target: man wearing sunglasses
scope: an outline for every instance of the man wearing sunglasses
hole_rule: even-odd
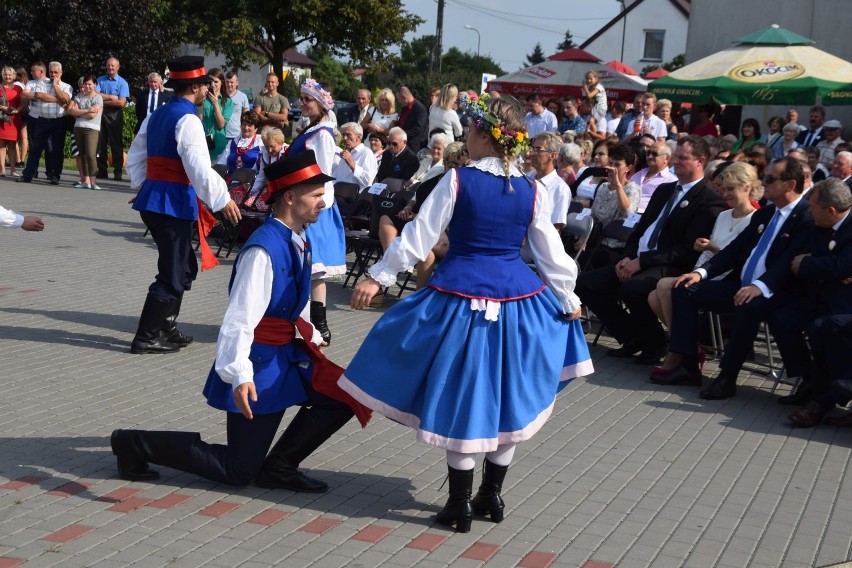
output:
[[[394,127],[389,130],[388,141],[388,147],[383,153],[376,179],[379,183],[386,179],[400,179],[407,180],[415,174],[419,167],[419,161],[416,154],[408,145],[408,138],[406,133],[401,127]]]
[[[813,223],[808,200],[802,198],[804,175],[801,162],[785,156],[770,165],[762,181],[767,199],[771,204],[754,213],[748,227],[731,243],[699,268],[680,277],[675,281],[672,297],[673,317],[669,351],[682,356],[683,364],[671,373],[655,379],[657,384],[685,384],[700,385],[701,378],[696,359],[700,309],[711,310],[718,313],[734,313],[735,317],[729,341],[720,362],[720,373],[709,386],[700,391],[701,398],[712,400],[729,398],[735,396],[737,376],[751,349],[761,323],[767,320],[774,311],[787,304],[803,293],[802,284],[792,277],[791,262],[796,255],[808,251]],[[720,280],[712,280],[729,271],[728,275]]]

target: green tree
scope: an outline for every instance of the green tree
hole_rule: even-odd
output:
[[[26,65],[37,59],[47,62],[54,60],[63,63],[64,80],[76,87],[76,78],[86,73],[102,74],[106,58],[114,54],[121,62],[120,74],[131,84],[132,91],[143,86],[148,73],[155,70],[163,71],[166,62],[175,55],[184,38],[185,22],[172,16],[170,0],[150,0],[146,2],[119,3],[114,0],[67,0],[59,6],[54,0],[8,0],[0,3],[0,28],[6,31],[0,35],[0,51],[6,61]]]
[[[679,54],[670,61],[666,62],[661,65],[656,65],[656,64],[643,67],[639,74],[644,76],[644,75],[658,69],[662,68],[670,72],[679,69],[685,65],[685,54]]]
[[[204,50],[223,54],[230,69],[245,69],[251,62],[270,63],[276,74],[281,75],[284,52],[288,49],[311,45],[320,47],[333,57],[344,57],[359,65],[381,65],[386,62],[390,48],[401,43],[406,33],[413,31],[423,20],[403,9],[402,0],[283,0],[267,2],[258,2],[250,0],[171,0],[181,13],[192,14],[197,38]]]
[[[578,46],[574,41],[570,30],[566,30],[564,40],[557,45],[557,51],[562,51],[574,48]]]
[[[545,56],[542,49],[541,44],[537,42],[532,53],[526,56],[527,63],[526,66],[533,66],[545,61]]]

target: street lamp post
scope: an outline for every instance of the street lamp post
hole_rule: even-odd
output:
[[[481,38],[479,30],[472,26],[467,24],[463,26],[466,29],[471,30],[477,33],[477,59],[479,59],[480,55],[480,42]]]

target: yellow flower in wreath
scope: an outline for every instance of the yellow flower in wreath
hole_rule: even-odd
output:
[[[499,140],[502,134],[500,129],[496,127],[495,127],[491,129],[491,135],[497,140]]]

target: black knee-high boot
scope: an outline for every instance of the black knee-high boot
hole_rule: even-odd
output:
[[[500,523],[504,517],[504,502],[500,494],[508,467],[497,465],[485,459],[484,462],[482,483],[476,495],[472,501],[473,510],[476,514],[481,515],[490,514],[491,520],[495,523]]]
[[[312,323],[320,333],[323,340],[327,345],[330,345],[331,339],[331,333],[328,326],[326,316],[326,306],[321,302],[315,301],[311,301],[310,310],[310,319]]]
[[[450,526],[455,525],[457,532],[466,533],[470,531],[473,513],[471,502],[474,470],[458,470],[448,465],[449,479],[449,498],[444,508],[437,515],[436,519],[439,523]]]
[[[137,331],[131,345],[131,353],[137,354],[152,353],[164,353],[175,352],[179,351],[179,346],[164,339],[161,333],[163,325],[172,309],[172,302],[159,300],[152,295],[148,293],[140,318]]]
[[[110,439],[112,451],[116,455],[119,477],[131,481],[145,481],[159,478],[159,472],[148,467],[149,462],[191,473],[191,459],[192,447],[201,438],[198,433],[188,432],[128,430],[114,430]]]
[[[324,482],[310,477],[298,470],[300,463],[315,451],[347,422],[354,415],[346,404],[329,400],[327,405],[302,406],[270,452],[255,479],[255,485],[266,488],[282,488],[298,492],[319,493],[327,491],[329,486]]]
[[[170,310],[163,323],[162,328],[162,336],[167,341],[175,344],[182,348],[188,345],[194,341],[193,337],[181,333],[176,324],[176,320],[180,312],[184,292],[181,292],[177,299],[172,302]]]

